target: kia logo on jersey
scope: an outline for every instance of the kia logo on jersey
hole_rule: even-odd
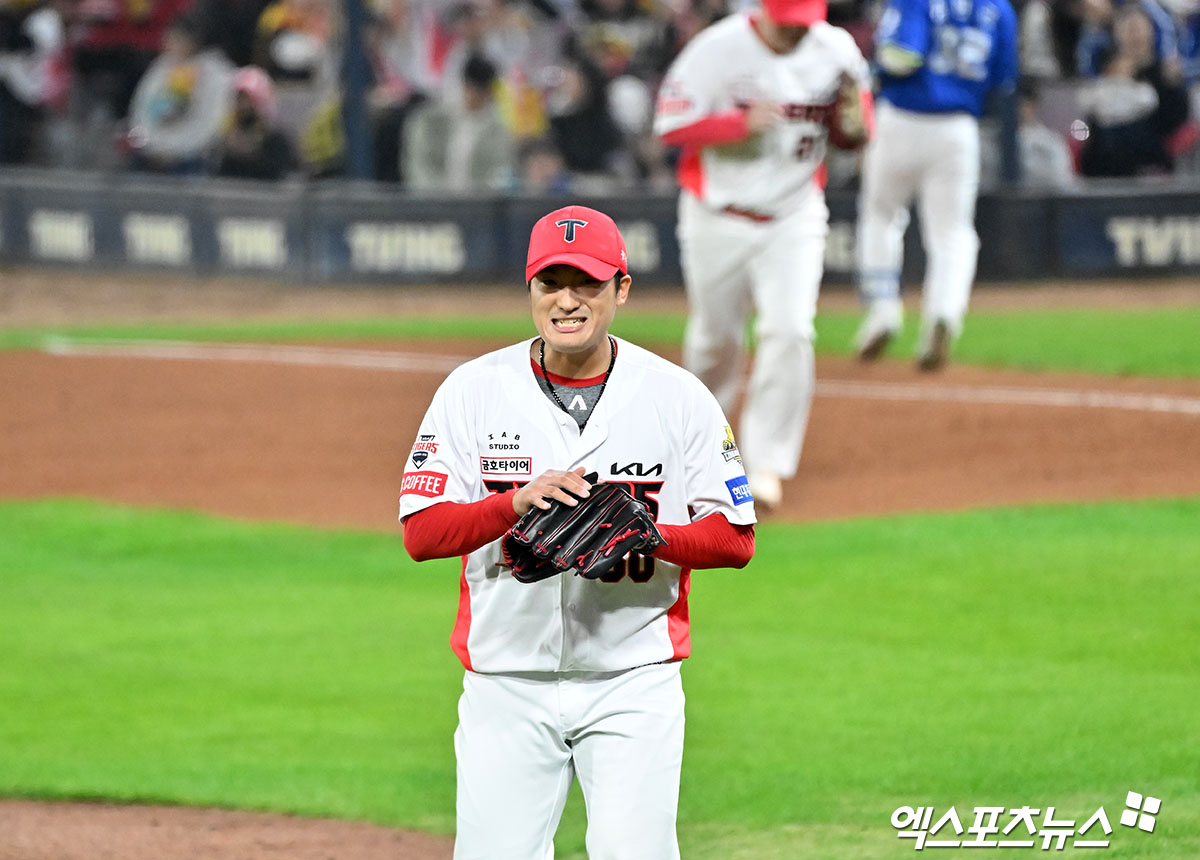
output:
[[[564,219],[555,222],[555,226],[565,227],[564,236],[564,241],[568,243],[573,243],[576,238],[576,229],[587,226],[589,222],[579,219]]]
[[[621,467],[615,462],[610,465],[610,473],[613,475],[622,475],[642,477],[653,475],[658,476],[663,474],[663,464],[659,463],[647,468],[642,462],[634,462]]]

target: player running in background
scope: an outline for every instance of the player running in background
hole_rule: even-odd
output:
[[[765,0],[764,12],[730,15],[697,34],[676,58],[659,91],[655,129],[665,143],[680,147],[678,235],[690,314],[684,342],[684,364],[714,392],[726,414],[732,413],[745,387],[738,433],[753,494],[759,507],[777,506],[782,496],[781,481],[796,474],[815,386],[814,324],[828,226],[823,163],[828,142],[848,148],[859,147],[870,134],[871,107],[867,64],[849,33],[825,22],[826,0]],[[747,319],[755,313],[755,354],[748,386],[744,386],[747,358]]]
[[[450,374],[433,398],[405,468],[399,504],[406,548],[415,560],[463,556],[458,615],[450,643],[466,669],[455,741],[458,768],[455,860],[543,860],[553,856],[553,839],[572,779],[578,777],[587,806],[589,858],[668,860],[679,857],[675,827],[684,735],[684,704],[679,663],[690,654],[687,599],[692,569],[746,566],[754,551],[754,508],[733,436],[714,397],[688,372],[610,333],[608,328],[630,291],[624,240],[607,214],[572,205],[541,218],[532,230],[525,276],[536,336],[467,363]],[[588,470],[620,485],[645,504],[666,544],[645,557],[635,552],[597,580],[570,571],[533,582],[520,582],[502,562],[501,538],[527,511],[589,494]]]
[[[902,328],[903,314],[900,290],[904,234],[909,221],[909,206],[914,196],[918,202],[922,240],[927,258],[923,292],[921,333],[918,342],[918,368],[929,371],[941,368],[962,328],[974,277],[979,244],[973,221],[980,171],[979,118],[991,93],[1013,91],[1017,73],[1016,19],[1008,0],[889,0],[876,33],[876,61],[880,77],[876,135],[865,151],[858,216],[859,291],[868,310],[855,338],[858,355],[864,360],[876,360]]]

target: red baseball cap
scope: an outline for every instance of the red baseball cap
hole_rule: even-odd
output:
[[[542,217],[532,228],[526,266],[526,282],[530,281],[539,271],[556,264],[571,265],[604,282],[611,278],[618,272],[628,274],[627,256],[625,243],[616,225],[608,215],[584,206],[573,205],[558,209]]]
[[[810,26],[816,22],[825,20],[827,16],[827,0],[761,0],[763,8],[769,18],[778,25],[785,26]]]

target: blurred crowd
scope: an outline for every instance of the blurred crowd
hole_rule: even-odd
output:
[[[698,30],[756,0],[365,0],[368,18],[361,44],[349,45],[342,0],[0,0],[0,163],[273,179],[337,177],[348,172],[342,67],[347,50],[364,51],[373,75],[366,94],[374,178],[417,193],[612,193],[630,189],[671,190],[674,154],[650,133],[656,89],[670,61]],[[1017,139],[1026,186],[1067,189],[1081,176],[1169,175],[1190,165],[1200,137],[1191,94],[1200,93],[1200,0],[1018,0],[1022,78]],[[867,58],[883,0],[831,0],[830,21],[851,30]],[[1044,98],[1051,92],[1077,115],[1068,129],[1048,121]],[[855,182],[853,164],[830,171],[835,184]],[[993,152],[985,157],[985,176],[997,161]]]

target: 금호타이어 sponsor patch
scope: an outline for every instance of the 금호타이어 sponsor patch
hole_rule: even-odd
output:
[[[532,457],[480,457],[480,464],[481,474],[485,476],[530,476],[532,472]]]

